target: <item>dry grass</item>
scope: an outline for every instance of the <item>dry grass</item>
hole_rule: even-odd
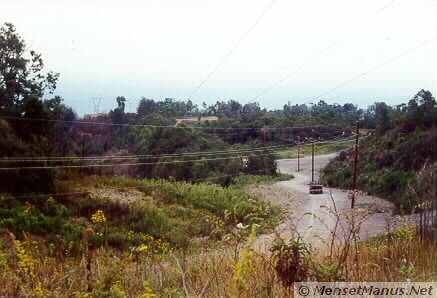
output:
[[[416,226],[407,225],[395,231],[364,242],[358,239],[360,225],[367,215],[337,210],[334,203],[330,210],[337,223],[332,234],[332,241],[325,241],[326,248],[317,254],[298,239],[286,239],[271,252],[260,252],[252,247],[257,234],[253,225],[251,233],[248,226],[240,224],[212,249],[207,246],[194,254],[184,250],[173,250],[159,239],[153,240],[147,234],[148,244],[125,251],[114,249],[107,245],[94,249],[84,249],[79,255],[71,256],[67,247],[62,252],[49,245],[44,239],[25,235],[21,241],[16,240],[14,235],[7,233],[0,235],[0,296],[61,296],[84,297],[126,296],[161,297],[291,297],[291,290],[286,284],[294,280],[284,279],[283,272],[293,272],[293,268],[278,265],[278,260],[299,266],[300,275],[295,278],[316,281],[437,281],[437,246],[435,242],[420,239],[416,234]],[[93,180],[91,184],[113,184],[114,181]],[[277,255],[284,247],[290,253]],[[83,244],[87,248],[87,238],[82,237]],[[121,187],[136,186],[121,183]]]
[[[187,256],[179,252],[157,253],[150,251],[123,252],[109,248],[100,248],[77,257],[55,257],[48,247],[27,237],[24,241],[9,245],[4,239],[0,255],[0,273],[1,295],[74,296],[99,296],[154,295],[165,297],[286,297],[290,295],[290,290],[281,284],[274,269],[274,260],[270,254],[259,254],[251,248],[252,239],[239,250],[240,254],[235,256],[229,247],[219,250],[207,251],[195,256]],[[334,254],[329,257],[311,257],[308,279],[324,281],[340,280],[351,281],[436,281],[437,249],[435,243],[417,240],[412,229],[408,227],[391,236],[360,243],[356,250],[352,249],[335,273],[332,265],[341,261],[341,254]]]

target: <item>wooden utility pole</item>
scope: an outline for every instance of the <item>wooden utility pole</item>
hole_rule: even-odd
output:
[[[314,182],[314,129],[312,129],[312,182]]]
[[[297,148],[298,152],[297,150],[297,170],[299,173],[300,169],[300,148],[298,144]]]
[[[354,161],[353,181],[352,188],[353,194],[352,192],[352,197],[351,208],[354,208],[355,204],[356,185],[357,175],[358,161],[359,141],[359,131],[360,127],[359,120],[357,120],[356,123],[356,133]]]

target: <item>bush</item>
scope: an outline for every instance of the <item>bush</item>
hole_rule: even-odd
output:
[[[309,275],[310,265],[310,252],[306,245],[298,239],[290,239],[287,244],[282,238],[276,238],[274,244],[271,249],[273,257],[275,270],[284,287],[290,287],[295,282],[305,281]]]

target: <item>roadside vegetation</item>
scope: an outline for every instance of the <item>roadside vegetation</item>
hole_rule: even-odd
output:
[[[363,126],[377,133],[363,142],[360,186],[404,206],[412,206],[413,199],[429,197],[434,182],[427,173],[435,168],[435,130],[429,129],[435,121],[435,100],[429,92],[421,90],[408,105],[393,109],[378,103],[365,111],[352,104],[329,104],[322,100],[312,106],[288,103],[281,109],[268,111],[255,102],[244,104],[232,100],[200,105],[170,98],[159,100],[141,98],[135,113],[125,111],[127,99],[123,96],[115,98],[116,106],[110,112],[80,117],[54,93],[60,74],[45,71],[42,56],[29,49],[12,24],[6,23],[0,30],[0,58],[0,62],[0,296],[62,296],[85,297],[139,296],[148,297],[289,297],[291,282],[305,280],[334,281],[352,280],[385,281],[430,281],[436,277],[436,244],[416,236],[415,226],[406,226],[397,232],[391,231],[372,241],[358,242],[349,238],[328,245],[329,254],[320,254],[299,239],[276,239],[269,253],[255,250],[254,241],[260,234],[273,232],[284,216],[280,209],[244,192],[250,184],[267,184],[294,178],[277,172],[275,159],[296,157],[295,145],[307,142],[313,136],[320,141],[340,138],[351,134],[352,121],[364,115]],[[346,151],[324,171],[325,182],[331,185],[348,186],[350,182],[350,149]],[[328,153],[347,148],[353,141],[343,143],[316,145],[316,154]],[[197,117],[198,121],[178,124],[176,118]],[[302,153],[308,155],[312,147],[302,146]],[[215,116],[216,120],[200,120],[205,116]],[[277,150],[281,146],[292,149],[284,152]]]
[[[391,108],[381,103],[372,108],[373,112],[363,121],[367,125],[373,125],[376,130],[374,134],[360,142],[358,180],[357,184],[359,188],[373,195],[388,199],[397,205],[399,210],[412,211],[419,203],[432,200],[437,195],[433,191],[437,185],[435,171],[437,159],[437,130],[436,126],[437,120],[437,103],[430,92],[422,90],[406,104]],[[352,171],[353,149],[344,151],[323,170],[322,180],[325,184],[336,187],[350,188],[352,184]]]
[[[307,244],[298,239],[283,239],[277,238],[270,252],[261,252],[254,249],[253,244],[258,232],[257,224],[247,225],[238,223],[220,244],[221,249],[212,250],[208,247],[204,247],[195,254],[172,248],[170,244],[149,234],[129,233],[129,237],[138,238],[138,245],[129,250],[120,250],[107,245],[96,247],[88,246],[88,240],[85,236],[80,242],[87,248],[76,254],[47,245],[26,233],[19,239],[4,234],[0,242],[0,279],[2,286],[2,294],[10,296],[64,296],[66,292],[75,297],[93,296],[106,297],[114,296],[209,297],[291,297],[292,283],[298,281],[312,280],[323,281],[356,281],[360,280],[380,282],[385,281],[436,281],[437,259],[437,250],[434,243],[424,240],[420,240],[416,234],[414,225],[406,225],[401,229],[364,242],[344,241],[336,241],[326,247],[326,251],[330,251],[330,246],[335,248],[327,255],[319,255]],[[97,225],[104,225],[109,220],[100,213],[94,213],[91,220]]]

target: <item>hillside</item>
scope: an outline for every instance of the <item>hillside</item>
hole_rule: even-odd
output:
[[[410,131],[404,126],[390,129],[381,135],[375,134],[362,140],[359,147],[359,159],[357,187],[371,194],[385,198],[395,203],[398,207],[409,210],[421,200],[427,200],[426,194],[432,192],[432,185],[429,181],[433,167],[435,172],[436,160],[436,150],[437,130],[430,128],[418,128]],[[342,152],[323,170],[322,182],[330,186],[351,189],[354,153],[353,147]]]
[[[203,183],[194,184],[183,182],[171,182],[163,180],[137,180],[113,176],[87,176],[87,178],[66,174],[59,178],[58,184],[68,186],[70,191],[60,195],[48,195],[2,196],[0,211],[0,233],[10,232],[20,239],[25,233],[42,237],[60,254],[68,250],[70,254],[78,254],[84,250],[83,235],[84,231],[91,231],[92,236],[88,239],[91,247],[96,248],[105,245],[124,250],[142,244],[141,235],[148,235],[166,242],[172,247],[178,249],[194,249],[198,239],[205,237],[210,240],[220,240],[237,224],[259,224],[262,230],[274,226],[280,214],[278,209],[260,201],[255,197],[244,194],[238,185],[267,181],[263,176],[253,176],[248,181],[247,176],[233,187],[225,188],[215,184]]]
[[[209,92],[196,94],[205,81],[190,95],[183,90],[202,72],[196,65],[206,67],[210,64],[200,60],[178,70],[172,59],[182,59],[185,46],[193,46],[186,41],[168,56],[163,50],[156,56],[150,52],[163,46],[168,34],[154,34],[162,41],[137,51],[134,42],[147,40],[149,34],[131,35],[134,28],[161,30],[163,26],[136,26],[150,17],[130,17],[137,25],[111,17],[105,18],[124,31],[120,34],[99,22],[104,32],[90,26],[76,34],[79,23],[71,12],[73,24],[67,31],[52,32],[42,41],[31,15],[45,20],[36,8],[45,6],[41,3],[19,16],[28,19],[33,41],[39,46],[56,41],[48,61],[29,46],[11,22],[0,27],[0,297],[290,297],[293,283],[305,281],[437,281],[437,226],[435,192],[437,103],[430,91],[421,90],[406,104],[391,107],[379,101],[365,109],[358,107],[367,92],[357,92],[329,103],[327,95],[343,85],[315,94],[337,80],[334,66],[322,86],[315,78],[294,88],[285,87],[280,95],[250,94],[261,88],[261,80],[243,82],[232,77],[213,76],[226,84]],[[418,206],[421,221],[416,225],[419,216],[390,214],[394,205],[382,199],[361,196],[356,208],[351,208],[346,190],[325,188],[322,194],[309,194],[308,186],[337,152],[345,150],[324,169],[323,181],[331,186],[349,188],[352,177],[353,126],[361,118],[363,139],[360,158],[359,187],[396,203],[402,211]],[[81,42],[83,34],[92,32],[93,40],[111,50],[113,40],[124,46],[112,59],[102,50],[94,58],[89,42]],[[147,62],[152,57],[166,73],[164,82],[156,75],[160,72]],[[61,70],[66,77],[59,91],[60,74],[45,67],[67,65]],[[165,23],[182,13],[179,6],[174,13],[166,9]],[[200,33],[203,45],[197,49],[208,54],[210,45]],[[127,65],[136,52],[140,55],[131,68]],[[105,15],[109,4],[95,5]],[[287,49],[289,61],[300,59]],[[74,52],[62,51],[64,41]],[[53,14],[53,2],[43,10]],[[208,28],[196,18],[184,18]],[[256,101],[265,95],[265,108]],[[374,95],[384,96],[374,85]],[[187,39],[181,34],[175,44]],[[265,72],[272,78],[274,67]],[[165,56],[165,63],[160,63],[160,54]],[[173,33],[181,26],[170,26]],[[83,54],[93,59],[87,62]]]

